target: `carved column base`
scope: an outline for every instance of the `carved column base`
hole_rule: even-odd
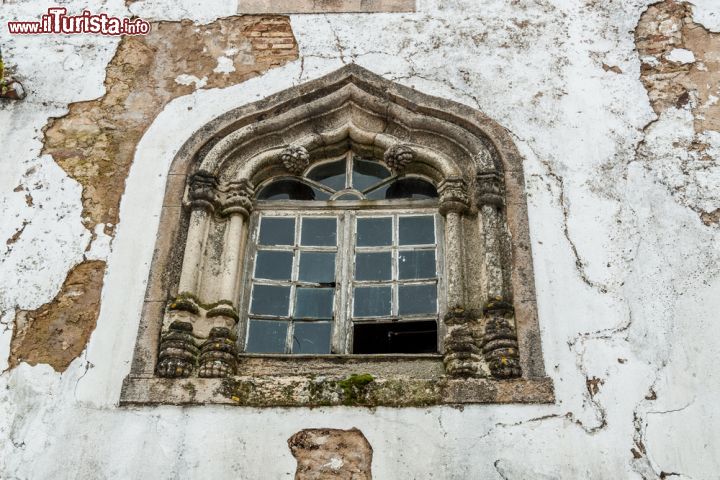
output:
[[[458,307],[451,310],[445,317],[445,322],[448,327],[448,333],[444,340],[444,351],[443,362],[446,374],[452,377],[463,377],[476,376],[482,373],[481,368],[482,358],[476,335],[476,331],[478,326],[477,315]]]
[[[237,337],[229,328],[221,327],[215,327],[210,330],[209,338],[202,344],[199,361],[199,377],[214,378],[231,376],[237,373],[237,348],[236,343]]]
[[[197,363],[197,359],[199,352],[194,336],[192,334],[193,327],[190,322],[175,321],[170,324],[168,331],[163,334],[161,338],[159,356],[159,361],[156,370],[158,376],[171,378],[188,377],[192,374],[194,368]]]
[[[488,303],[483,312],[486,318],[485,331],[482,344],[482,351],[491,373],[496,378],[504,379],[521,377],[521,370],[519,361],[517,337],[514,326],[514,308],[510,304],[499,299]]]

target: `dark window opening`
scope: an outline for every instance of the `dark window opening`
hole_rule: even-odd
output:
[[[408,353],[421,354],[437,353],[437,321],[432,320],[428,321],[397,322],[391,323],[359,323],[354,325],[353,348],[353,354],[377,354]]]

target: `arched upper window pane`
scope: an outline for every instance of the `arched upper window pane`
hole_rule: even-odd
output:
[[[346,160],[342,159],[334,162],[323,163],[313,168],[307,175],[309,178],[329,187],[334,190],[343,190],[346,186]]]
[[[438,197],[436,188],[430,183],[424,180],[417,178],[404,178],[392,182],[374,190],[366,194],[368,199],[374,200],[389,199],[429,199]]]
[[[356,157],[353,161],[352,180],[352,187],[358,190],[363,191],[376,184],[382,180],[391,176],[391,172],[380,163],[360,159]]]
[[[258,194],[257,199],[262,200],[325,200],[329,199],[329,194],[299,181],[288,179],[284,179],[273,182],[264,187]]]

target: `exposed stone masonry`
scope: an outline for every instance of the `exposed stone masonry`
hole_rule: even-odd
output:
[[[151,123],[168,103],[175,98],[192,93],[197,88],[218,88],[240,83],[267,70],[297,58],[297,47],[288,18],[281,16],[239,16],[219,20],[205,25],[197,25],[189,21],[152,23],[151,33],[146,36],[125,36],[121,40],[114,57],[108,65],[105,83],[106,94],[98,99],[70,104],[68,115],[50,120],[45,128],[44,153],[48,154],[74,179],[82,185],[83,223],[92,232],[96,225],[102,225],[106,234],[112,235],[119,220],[118,209],[137,144]],[[23,360],[31,362],[43,361],[63,370],[69,362],[68,356],[80,354],[97,320],[105,262],[88,261],[80,264],[70,274],[54,301],[34,311],[18,311],[16,324],[18,333],[11,365]],[[66,313],[58,308],[83,311],[74,321],[87,323],[81,327],[82,335],[74,337],[75,328],[63,328],[62,341],[77,347],[61,349],[58,353],[51,347],[43,354],[28,355],[23,349],[37,350],[26,343],[42,332],[33,332],[39,324],[35,322],[22,323],[24,318],[52,317],[57,320],[67,318]],[[220,57],[228,58],[233,68],[217,69]],[[228,207],[233,204],[232,194],[228,194]],[[21,337],[26,338],[24,347],[20,347]],[[80,292],[75,284],[85,284]]]

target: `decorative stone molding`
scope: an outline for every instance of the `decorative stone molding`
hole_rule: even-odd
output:
[[[386,150],[384,154],[384,160],[388,167],[396,173],[402,172],[415,158],[415,153],[411,146],[399,143],[393,145]]]
[[[538,326],[521,157],[505,129],[475,109],[405,88],[352,64],[329,75],[219,116],[194,134],[179,151],[171,167],[176,177],[190,175],[185,201],[191,211],[175,208],[174,224],[187,226],[187,233],[167,228],[160,229],[132,370],[124,386],[121,404],[175,403],[190,404],[213,403],[265,406],[337,405],[346,403],[342,388],[346,379],[359,372],[373,376],[357,405],[380,406],[553,401],[552,382],[545,376]],[[422,200],[423,209],[437,208],[445,217],[438,222],[444,283],[437,293],[440,306],[451,311],[439,322],[438,331],[443,334],[441,352],[427,355],[387,357],[355,355],[300,356],[236,354],[233,335],[242,335],[247,301],[244,279],[248,271],[249,234],[258,219],[253,217],[254,185],[264,184],[282,168],[296,175],[307,169],[309,161],[348,153],[348,149],[359,156],[385,162],[396,174],[422,177],[438,187],[439,198]],[[481,312],[474,312],[490,298],[515,299],[524,306],[515,313],[509,303],[494,300]],[[165,205],[179,205],[180,188],[166,189]],[[209,303],[182,294],[164,310],[165,299],[176,292],[191,292]],[[180,383],[150,376],[154,368],[157,377],[189,377]],[[263,131],[263,141],[257,141],[257,131]]]
[[[477,376],[481,371],[482,356],[480,347],[478,345],[477,332],[478,326],[477,313],[473,311],[467,311],[461,308],[454,308],[445,315],[444,320],[449,332],[444,339],[444,351],[443,362],[446,374],[451,377],[462,377]]]
[[[514,309],[511,304],[498,299],[488,303],[483,312],[486,319],[485,324],[485,331],[482,344],[482,350],[491,373],[496,378],[504,379],[521,377],[521,370],[519,362],[517,337],[514,326]]]
[[[192,335],[193,327],[190,322],[175,321],[170,324],[168,331],[162,335],[160,343],[159,356],[159,360],[156,371],[158,376],[170,378],[189,377],[192,373],[197,362],[199,351],[194,336]]]
[[[446,215],[450,212],[461,214],[467,211],[470,202],[468,193],[467,184],[465,180],[461,178],[448,178],[439,185],[438,190],[440,204],[439,208],[441,215]]]
[[[209,337],[201,346],[199,361],[199,377],[210,378],[217,378],[226,377],[237,373],[237,337],[229,328],[221,327],[213,327],[210,332]]]
[[[476,179],[477,184],[476,193],[477,197],[476,200],[479,207],[490,205],[498,208],[502,208],[504,204],[504,191],[502,178],[497,171],[493,170],[491,171],[477,172]]]
[[[308,151],[303,146],[291,145],[285,148],[280,154],[280,158],[287,171],[295,175],[301,175],[308,166],[310,157]]]

